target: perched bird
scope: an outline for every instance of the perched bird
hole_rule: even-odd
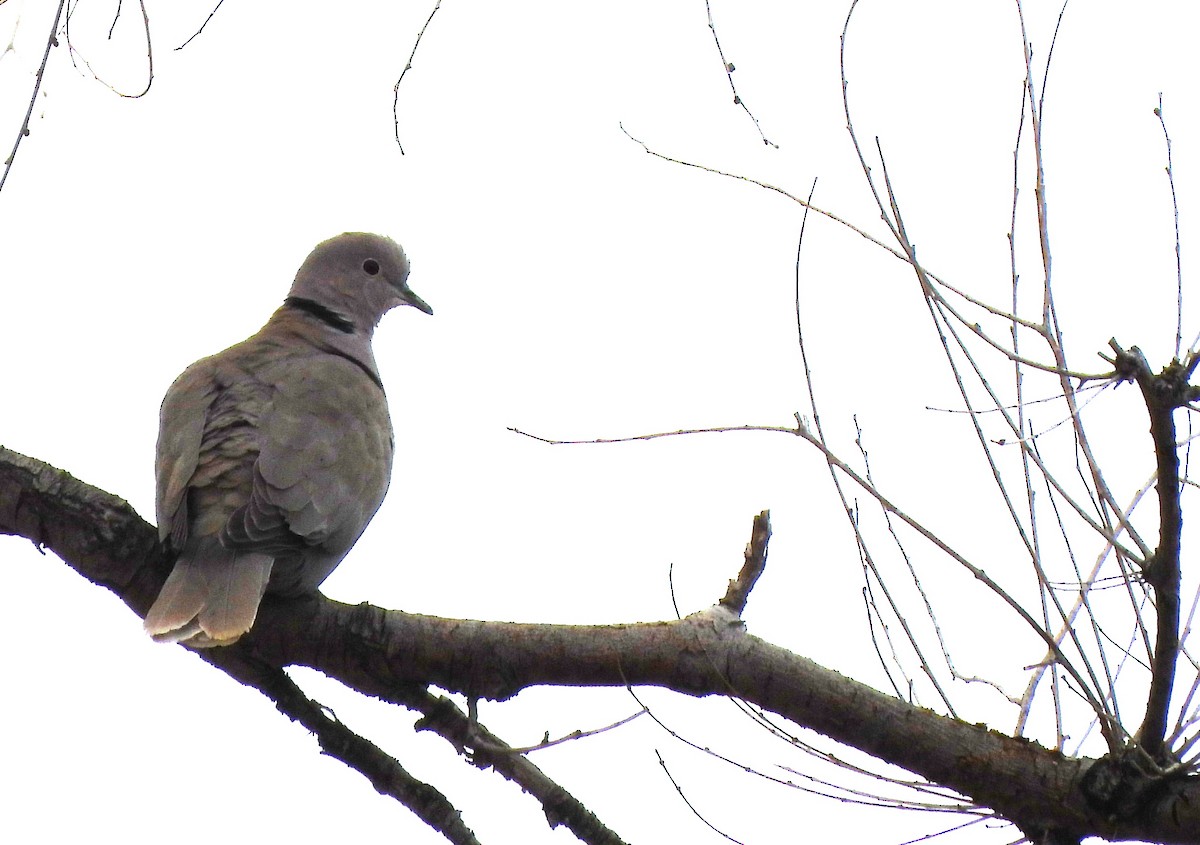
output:
[[[318,244],[300,268],[287,298],[257,335],[188,367],[169,388],[161,407],[156,459],[156,504],[160,539],[179,556],[169,577],[145,619],[145,629],[155,640],[204,647],[231,644],[252,627],[264,592],[291,597],[313,592],[349,551],[379,507],[390,483],[394,441],[386,399],[371,347],[373,331],[386,311],[405,304],[432,315],[432,309],[408,287],[409,263],[401,247],[389,238],[367,233],[347,233]]]

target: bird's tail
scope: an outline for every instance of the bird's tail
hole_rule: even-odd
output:
[[[215,537],[194,537],[189,539],[159,595],[145,618],[144,627],[156,642],[178,642],[194,648],[230,645],[252,627],[271,573],[273,557],[265,554],[241,552],[225,549]]]

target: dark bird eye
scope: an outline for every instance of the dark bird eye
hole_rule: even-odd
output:
[[[368,274],[373,276],[379,273],[380,269],[379,263],[373,259],[366,259],[362,266],[364,271]]]

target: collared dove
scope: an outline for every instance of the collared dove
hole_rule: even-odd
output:
[[[387,404],[370,343],[381,316],[395,306],[410,305],[430,315],[433,310],[408,287],[409,263],[401,247],[389,238],[367,233],[347,233],[318,244],[300,268],[287,298],[257,335],[188,367],[170,387],[162,403],[156,459],[157,513],[160,538],[179,558],[144,622],[154,640],[202,647],[232,644],[252,627],[264,592],[291,597],[314,592],[352,547],[384,499],[391,475],[393,439]]]

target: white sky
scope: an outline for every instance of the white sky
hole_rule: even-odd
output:
[[[123,99],[72,66],[65,38],[53,52],[33,121],[0,199],[3,395],[0,442],[118,495],[153,518],[153,448],[161,393],[185,365],[255,332],[283,297],[297,266],[315,242],[346,229],[392,234],[413,258],[412,286],[437,312],[390,314],[375,343],[401,447],[391,493],[367,534],[323,589],[330,597],[453,617],[583,623],[670,619],[669,564],[683,613],[714,603],[739,565],[753,514],[770,506],[776,531],[768,569],[746,613],[750,631],[878,687],[885,683],[865,629],[858,556],[818,453],[787,435],[729,434],[606,447],[545,447],[505,431],[511,425],[550,437],[587,438],[716,425],[787,425],[804,404],[792,309],[798,207],[776,194],[648,157],[618,125],[665,154],[762,179],[803,196],[817,177],[816,203],[883,235],[844,129],[837,63],[845,3],[713,3],[719,33],[741,94],[779,149],[767,148],[731,96],[699,2],[574,4],[445,1],[400,92],[402,157],[392,137],[391,90],[431,4],[290,3],[287,18],[253,4],[225,4],[199,39],[174,52],[210,11],[203,3],[151,4],[155,81],[146,98]],[[0,621],[6,666],[0,840],[248,841],[255,835],[306,842],[379,837],[415,843],[444,841],[345,767],[318,755],[314,739],[183,649],[153,645],[123,605],[21,539],[0,540],[8,606]],[[1162,131],[1152,112],[1162,91],[1174,147],[1186,284],[1200,187],[1193,4],[1093,2],[1067,8],[1046,98],[1046,161],[1058,295],[1074,366],[1096,371],[1107,338],[1140,344],[1156,367],[1174,353],[1176,279]],[[879,136],[921,260],[947,279],[1004,305],[1009,283],[1007,232],[1023,65],[1014,3],[862,2],[847,50],[856,128],[864,142]],[[912,273],[858,236],[811,219],[804,247],[804,307],[825,424],[851,459],[856,413],[878,481],[906,507],[1001,575],[1011,552],[965,418],[925,410],[955,403]],[[701,812],[741,841],[901,841],[955,824],[954,818],[862,809],[770,786],[687,750],[644,718],[622,730],[539,753],[534,759],[630,842],[717,841],[680,803],[653,756],[658,748]],[[536,804],[496,776],[465,767],[439,739],[411,734],[412,715],[361,701],[310,673],[295,673],[311,694],[451,797],[483,842],[573,842],[546,827]],[[1019,689],[1041,650],[990,595],[915,543],[961,668]],[[606,724],[636,709],[624,691],[532,690],[505,704],[483,703],[481,720],[514,745]],[[778,774],[780,765],[828,775],[788,746],[765,743],[725,701],[696,701],[649,689],[654,711],[694,739]],[[19,128],[55,3],[11,0],[0,7],[0,41],[15,36],[0,64],[0,146]],[[71,24],[72,44],[115,89],[137,91],[145,84],[140,14],[128,3],[109,43],[110,5],[80,3]],[[1103,395],[1124,494],[1152,468],[1135,390]],[[967,714],[1008,730],[1015,715],[980,690],[956,688]],[[1030,1],[1027,16],[1039,66],[1047,51],[1057,6]],[[1035,284],[1039,263],[1026,209],[1019,236],[1023,277]],[[1017,833],[978,827],[943,841],[1008,843]],[[1191,290],[1185,293],[1185,344],[1200,328]]]

